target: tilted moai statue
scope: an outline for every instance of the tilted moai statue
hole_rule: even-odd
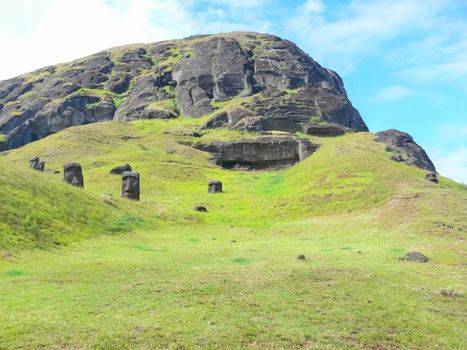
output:
[[[218,193],[222,192],[222,182],[218,180],[212,180],[209,182],[208,189],[208,193]]]
[[[64,165],[64,178],[65,182],[78,187],[84,187],[84,182],[81,165],[77,163],[67,163],[65,164]]]
[[[140,197],[140,174],[136,172],[126,171],[122,173],[122,190],[121,194],[123,198],[126,198],[139,201]]]
[[[34,157],[29,160],[29,164],[30,168],[35,170],[43,172],[45,168],[45,162],[37,157]]]

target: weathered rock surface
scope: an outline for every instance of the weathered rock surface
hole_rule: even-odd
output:
[[[289,136],[282,136],[278,137],[264,137],[253,139],[247,139],[235,141],[218,141],[210,143],[201,143],[194,146],[200,150],[212,153],[214,159],[216,164],[224,168],[231,169],[258,170],[271,169],[282,169],[293,165],[311,155],[319,147],[305,139]]]
[[[424,149],[414,142],[413,138],[408,134],[395,129],[391,129],[376,133],[375,141],[383,143],[387,145],[386,151],[398,153],[390,157],[390,159],[399,162],[401,162],[427,170],[436,173],[436,169]]]
[[[323,137],[338,136],[345,134],[345,130],[343,128],[336,125],[309,125],[304,128],[304,130],[305,134]]]
[[[336,73],[321,66],[291,42],[266,34],[237,32],[233,33],[190,37],[185,39],[120,47],[104,51],[73,62],[44,68],[0,83],[0,150],[15,148],[39,139],[68,127],[108,120],[169,119],[183,115],[187,117],[198,117],[219,109],[219,114],[206,124],[206,128],[221,127],[260,132],[275,130],[291,132],[302,131],[306,124],[324,122],[333,123],[358,131],[368,131],[367,127],[348,99],[341,79]]]

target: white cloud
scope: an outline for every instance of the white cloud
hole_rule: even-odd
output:
[[[304,13],[309,14],[313,14],[322,13],[325,9],[325,5],[322,0],[307,0],[301,7],[301,9]]]
[[[0,81],[42,67],[76,59],[111,47],[133,43],[152,42],[183,37],[194,34],[242,30],[268,31],[270,24],[266,21],[257,21],[254,13],[249,17],[235,18],[218,7],[208,7],[200,11],[195,9],[196,1],[192,0],[82,0],[78,1],[46,0],[39,2],[35,0],[16,0],[8,5],[2,5],[2,21],[0,21],[0,41],[2,45],[2,61],[0,67]],[[3,21],[4,14],[8,16],[8,20]],[[259,4],[259,0],[253,2]]]
[[[430,150],[430,154],[431,158],[435,165],[439,173],[444,176],[448,177],[462,183],[467,184],[467,147],[461,146],[451,151],[447,151],[439,149],[434,149]]]
[[[226,5],[235,8],[247,8],[258,7],[264,5],[266,2],[266,0],[213,0],[212,2],[216,4]]]
[[[467,124],[466,124],[447,123],[442,125],[438,128],[438,132],[440,137],[446,140],[466,140],[467,142]]]
[[[390,102],[397,101],[410,96],[414,94],[414,92],[411,88],[403,86],[396,85],[392,85],[384,88],[377,92],[371,101],[378,102]]]
[[[354,0],[344,5],[337,5],[335,9],[325,8],[321,0],[312,0],[306,2],[297,9],[297,13],[288,23],[289,28],[304,44],[313,57],[344,74],[353,69],[358,58],[377,52],[386,43],[401,36],[411,34],[435,26],[438,13],[449,0],[389,0],[363,1]]]

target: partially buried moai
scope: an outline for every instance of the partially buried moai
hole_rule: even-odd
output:
[[[126,198],[139,201],[140,197],[140,174],[136,172],[126,171],[122,173],[122,190],[121,194],[123,198]]]
[[[429,173],[425,175],[425,179],[431,182],[438,183],[438,179],[436,174],[434,173]]]
[[[29,164],[30,168],[35,170],[43,172],[45,168],[45,162],[37,157],[34,157],[29,160]]]
[[[84,187],[84,182],[82,170],[81,165],[77,163],[68,163],[64,164],[64,178],[65,182],[77,187]]]
[[[218,180],[212,180],[209,182],[208,189],[208,193],[218,193],[222,192],[222,182]]]

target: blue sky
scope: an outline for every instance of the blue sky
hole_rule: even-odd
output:
[[[0,61],[0,79],[5,79],[40,67],[74,59],[114,46],[138,42],[151,42],[196,34],[242,30],[268,32],[293,41],[322,65],[337,71],[342,76],[350,98],[372,131],[394,128],[409,132],[427,151],[440,173],[467,184],[467,0],[341,0],[268,0],[18,0],[12,1],[0,0],[0,42],[3,46]]]

